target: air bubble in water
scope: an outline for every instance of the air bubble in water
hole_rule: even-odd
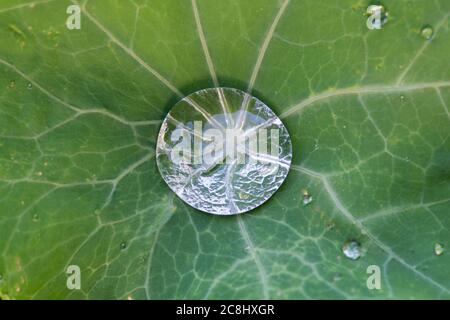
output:
[[[356,241],[354,240],[352,240],[347,242],[343,245],[342,250],[343,252],[346,257],[352,260],[357,260],[361,255],[361,248],[360,244]]]
[[[162,177],[175,194],[192,207],[211,214],[228,215],[243,213],[258,207],[270,198],[279,188],[289,172],[292,156],[292,144],[287,130],[281,121],[267,105],[254,97],[240,90],[229,88],[211,88],[192,93],[174,105],[163,122],[158,137],[156,152],[156,158],[159,171]]]

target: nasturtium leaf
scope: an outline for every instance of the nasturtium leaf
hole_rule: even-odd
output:
[[[290,298],[450,298],[450,218],[450,2],[446,0],[384,0],[389,19],[380,30],[368,30],[366,10],[372,0],[256,0],[252,1],[230,0],[85,0],[3,0],[0,4],[0,291],[1,299],[121,299]],[[247,214],[223,218],[199,212],[179,200],[163,181],[157,169],[155,157],[156,139],[163,119],[175,102],[195,91],[219,86],[247,91],[265,103],[281,118],[291,137],[293,149],[292,169],[279,191],[267,202]],[[81,6],[81,29],[67,29],[67,9],[71,5]],[[69,290],[67,267],[78,266],[81,272],[81,290]],[[369,266],[380,267],[381,289],[368,289]],[[352,261],[343,252],[343,246],[350,241],[357,243],[360,257]],[[423,36],[423,28],[432,28],[431,36]]]

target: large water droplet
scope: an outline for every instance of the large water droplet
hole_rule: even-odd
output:
[[[354,240],[352,240],[347,242],[343,245],[342,250],[343,252],[346,257],[352,260],[357,260],[361,255],[361,248],[360,244],[356,241]]]
[[[434,248],[435,255],[439,256],[443,254],[444,253],[444,249],[443,245],[439,243],[435,243]]]
[[[254,209],[269,199],[278,190],[289,172],[292,156],[292,147],[290,137],[284,125],[268,106],[256,98],[237,89],[225,88],[212,88],[196,92],[183,99],[172,108],[163,123],[159,133],[156,152],[158,168],[162,177],[172,190],[184,201],[196,209],[213,214],[226,215],[242,213]]]
[[[421,32],[421,36],[427,40],[431,40],[434,34],[434,31],[432,27],[430,26],[426,26],[422,28]]]
[[[369,16],[366,23],[368,28],[371,30],[377,29],[381,29],[383,25],[387,23],[388,19],[388,13],[383,5],[371,5],[366,9],[366,14],[369,15]]]

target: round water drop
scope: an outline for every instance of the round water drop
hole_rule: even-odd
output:
[[[361,255],[361,247],[359,243],[356,241],[352,240],[347,242],[343,245],[342,250],[343,252],[346,257],[352,260],[357,260]]]
[[[444,253],[444,249],[443,245],[439,243],[435,243],[434,248],[435,255],[440,256]]]
[[[366,22],[367,27],[369,30],[380,29],[381,29],[383,25],[387,23],[388,19],[388,13],[383,5],[370,5],[367,9],[365,14],[369,16]]]
[[[434,31],[432,27],[430,26],[426,26],[422,28],[421,32],[421,36],[427,40],[431,40],[434,34]]]
[[[126,249],[127,245],[128,244],[124,241],[122,242],[121,242],[120,246],[121,250],[122,250]]]
[[[175,194],[189,205],[204,212],[220,215],[229,215],[247,212],[266,202],[279,188],[287,176],[290,168],[292,156],[292,144],[287,130],[281,121],[267,105],[254,97],[240,90],[229,88],[211,88],[192,93],[174,105],[164,120],[158,135],[156,158],[159,171],[164,180]]]
[[[312,203],[313,199],[312,195],[306,190],[304,190],[303,193],[303,205],[308,205]]]
[[[28,83],[27,86],[28,89],[32,89],[33,87],[32,83]]]
[[[39,221],[39,213],[38,215],[37,213],[33,215],[32,220],[35,222]]]
[[[15,80],[11,80],[9,84],[9,88],[13,89],[14,87],[15,89],[16,84]]]

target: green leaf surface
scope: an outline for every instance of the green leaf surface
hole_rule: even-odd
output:
[[[450,249],[450,2],[446,0],[384,0],[390,18],[380,31],[366,28],[368,0],[223,0],[96,0],[82,1],[81,30],[66,29],[66,8],[78,1],[54,0],[29,1],[1,0],[0,13],[0,297],[16,299],[42,298],[47,299],[86,298],[104,299],[245,298],[450,298],[450,252],[435,255],[435,243]],[[156,137],[161,122],[174,103],[196,90],[219,85],[247,90],[270,106],[284,121],[293,141],[293,167],[281,189],[265,205],[241,216],[217,217],[196,211],[175,197],[159,175],[154,157]],[[68,290],[66,267],[78,264],[82,273],[82,290]],[[366,285],[368,265],[381,267],[381,290],[369,290]],[[352,238],[361,244],[362,256],[354,261],[343,256],[342,245]],[[435,36],[429,41],[420,34],[423,26],[433,26]],[[303,206],[304,189],[313,196],[313,203]]]

